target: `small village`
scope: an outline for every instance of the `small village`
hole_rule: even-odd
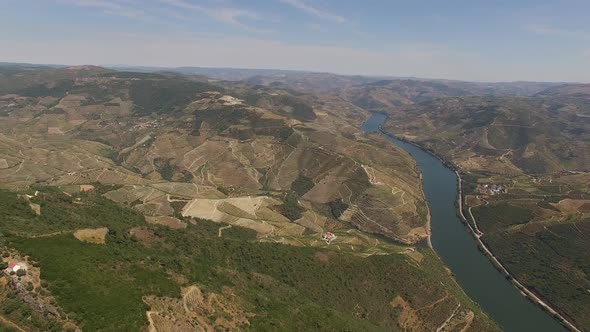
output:
[[[499,184],[485,184],[479,189],[484,193],[490,195],[494,195],[503,194],[507,193],[507,190],[506,186]]]

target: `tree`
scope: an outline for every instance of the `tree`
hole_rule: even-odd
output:
[[[291,185],[291,190],[295,192],[297,195],[302,196],[307,192],[313,188],[315,184],[314,183],[311,178],[305,176],[300,174],[293,182]]]
[[[285,216],[292,221],[296,220],[302,217],[302,212],[305,210],[298,204],[298,196],[293,192],[289,192],[283,200],[284,203],[280,207],[281,213]]]
[[[328,205],[329,206],[332,213],[335,218],[339,218],[344,211],[349,207],[348,204],[344,203],[339,197],[339,199],[329,202]]]

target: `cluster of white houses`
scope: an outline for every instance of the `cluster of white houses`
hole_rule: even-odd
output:
[[[504,185],[494,184],[485,184],[483,187],[485,192],[491,195],[495,195],[500,194],[507,193],[507,189]]]

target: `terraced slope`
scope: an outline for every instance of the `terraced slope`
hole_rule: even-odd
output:
[[[588,85],[565,85],[550,88],[532,97],[451,97],[422,102],[403,108],[389,108],[390,118],[383,130],[430,149],[450,162],[462,175],[464,182],[465,213],[479,230],[483,240],[518,280],[582,328],[590,327],[590,267],[586,254],[590,248],[590,210],[588,210],[590,193],[590,100],[585,92]]]
[[[443,98],[416,104],[402,110],[391,111],[391,118],[385,126],[386,130],[435,150],[443,156],[467,169],[484,169],[501,174],[525,174],[547,173],[568,170],[588,170],[590,166],[590,103],[573,98],[485,97],[463,97],[459,98]]]
[[[138,191],[164,183],[191,183],[200,192],[212,193],[213,197],[271,195],[283,202],[297,177],[309,178],[312,185],[304,192],[300,192],[294,205],[297,209],[321,213],[338,224],[333,215],[324,213],[330,203],[340,200],[351,207],[353,218],[346,221],[366,231],[385,235],[404,243],[414,243],[428,236],[427,219],[417,177],[411,158],[376,141],[363,138],[356,127],[365,115],[364,111],[338,98],[294,95],[286,91],[261,88],[257,90],[240,83],[212,84],[187,76],[114,72],[92,67],[77,68],[48,69],[34,75],[29,71],[4,75],[6,81],[17,75],[24,86],[18,84],[1,97],[4,114],[0,122],[0,180],[5,188],[22,189],[33,183],[60,185],[97,183],[131,185]],[[148,215],[174,215],[180,208],[173,208],[169,198],[154,191],[148,195],[136,194],[138,199],[128,203]],[[374,167],[373,184],[369,181],[364,165]],[[374,205],[383,200],[393,207],[384,210]],[[289,219],[300,219],[300,214],[295,212]]]
[[[244,82],[209,82],[201,77],[117,72],[95,67],[55,68],[19,68],[0,69],[0,186],[11,191],[0,191],[0,224],[3,261],[26,260],[28,273],[40,274],[40,286],[28,287],[28,276],[1,275],[11,285],[0,293],[24,305],[4,309],[13,320],[32,330],[50,329],[35,318],[48,315],[45,303],[53,303],[53,329],[81,327],[85,330],[138,330],[150,326],[156,329],[225,328],[238,327],[267,330],[431,330],[446,324],[454,329],[495,330],[494,324],[462,294],[431,249],[412,247],[429,236],[428,213],[412,158],[377,136],[364,137],[358,129],[368,112],[336,96],[302,94],[270,87],[254,87]],[[197,288],[203,296],[191,297],[186,309],[180,296],[194,294]],[[26,301],[30,297],[38,299],[39,306]],[[331,240],[322,239],[325,232],[333,233]]]

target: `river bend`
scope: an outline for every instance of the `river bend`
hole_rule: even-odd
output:
[[[456,174],[433,155],[411,144],[405,142],[383,133],[385,138],[412,155],[421,171],[424,192],[431,213],[432,241],[433,248],[455,275],[456,279],[468,296],[480,305],[482,309],[506,331],[511,332],[533,331],[540,332],[567,331],[564,327],[536,305],[528,300],[499,272],[495,269],[490,261],[478,250],[477,243],[457,216],[456,204],[458,193],[458,180]],[[362,125],[363,132],[370,132],[379,131],[379,126],[386,118],[385,114],[373,113],[371,117]]]

